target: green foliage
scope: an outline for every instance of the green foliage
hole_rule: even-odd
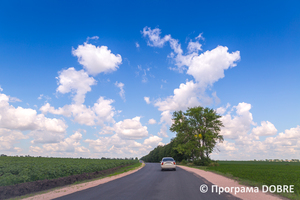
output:
[[[187,164],[187,161],[186,160],[182,160],[180,163],[180,164],[185,165]]]
[[[52,179],[73,175],[79,174],[99,171],[123,165],[131,164],[139,162],[137,160],[109,159],[89,159],[57,158],[29,157],[6,157],[2,156],[4,157],[0,157],[0,186],[4,186],[13,185],[19,183],[37,181],[37,180]]]
[[[174,149],[180,153],[194,160],[196,158],[201,158],[202,161],[195,161],[202,164],[208,164],[204,157],[209,158],[209,154],[211,154],[217,142],[223,142],[223,136],[219,134],[222,126],[223,126],[222,122],[219,119],[221,116],[217,114],[214,110],[209,108],[205,108],[198,106],[199,107],[189,108],[185,113],[181,111],[175,112],[173,114],[173,120],[174,122],[170,129],[173,132],[177,133],[175,140],[174,138],[175,145]]]
[[[210,162],[209,155],[213,150],[217,142],[223,142],[223,136],[219,134],[221,129],[220,129],[223,125],[219,119],[221,116],[217,114],[214,110],[209,108],[205,108],[198,106],[199,107],[189,108],[185,113],[182,111],[177,111],[173,113],[173,124],[170,128],[171,132],[176,132],[176,136],[168,145],[162,146],[158,146],[147,155],[140,159],[146,162],[159,162],[164,157],[172,157],[176,160],[195,160],[196,165],[203,165],[207,166]]]
[[[175,144],[173,140],[170,140],[172,141],[168,144],[164,146],[158,146],[147,155],[142,157],[141,160],[143,160],[145,162],[159,162],[161,161],[163,157],[172,157],[176,160],[174,161],[179,161],[185,159],[187,159],[187,157],[183,155],[178,153],[178,151],[174,149]]]
[[[208,157],[204,157],[202,158],[198,158],[193,161],[193,164],[197,166],[207,166],[211,163],[212,163],[211,159]]]

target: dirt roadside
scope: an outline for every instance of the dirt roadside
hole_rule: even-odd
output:
[[[220,175],[216,174],[212,172],[202,170],[185,166],[176,166],[202,177],[203,178],[214,185],[218,185],[218,187],[223,187],[223,188],[227,187],[231,188],[232,187],[240,187],[238,188],[245,187],[250,187],[248,186],[242,185],[240,184],[236,181]],[[277,196],[266,193],[260,191],[257,193],[252,192],[244,193],[237,193],[231,192],[229,193],[233,195],[244,200],[261,200],[259,199],[268,200],[280,200],[284,199],[286,200],[287,198]]]

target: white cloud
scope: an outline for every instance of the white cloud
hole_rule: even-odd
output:
[[[19,107],[16,108],[9,104],[9,97],[4,94],[0,93],[0,128],[5,128],[6,132],[9,130],[18,130],[23,131],[27,130],[32,131],[27,135],[33,137],[32,143],[38,143],[57,142],[62,139],[65,132],[68,126],[60,119],[52,118],[48,118],[43,115],[45,114],[37,114],[37,111],[29,108],[25,108]],[[21,132],[12,132],[12,136],[14,135],[18,135],[19,139],[22,139],[23,137]]]
[[[0,85],[0,92],[4,91],[3,90]]]
[[[230,105],[228,102],[225,108],[224,107],[220,107],[216,109],[216,111],[219,115],[223,115],[230,106]]]
[[[151,102],[149,97],[144,97],[145,102],[148,104],[152,103]]]
[[[9,97],[9,102],[23,102],[21,100],[15,97]]]
[[[114,123],[115,122],[113,118],[115,113],[115,108],[111,105],[114,101],[110,99],[104,99],[104,97],[100,97],[94,105],[93,107],[87,107],[86,105],[80,104],[76,104],[66,105],[57,109],[53,107],[48,103],[47,103],[39,109],[44,113],[48,113],[47,112],[58,115],[63,115],[67,117],[69,117],[73,116],[75,122],[79,123],[80,124],[84,124],[90,126],[96,125],[97,124],[102,125],[106,122],[110,123]]]
[[[48,144],[44,144],[43,146],[43,150],[45,150],[47,152],[81,152],[79,153],[85,152],[89,152],[89,149],[86,148],[82,146],[80,146],[80,142],[82,138],[82,134],[80,132],[76,131],[74,134],[67,138],[66,138],[58,143]]]
[[[109,51],[107,46],[100,46],[102,47],[91,45],[93,44],[84,43],[83,45],[79,45],[77,49],[73,49],[72,51],[73,55],[78,57],[78,62],[86,69],[88,73],[95,76],[96,75],[102,72],[106,73],[114,71],[116,71],[119,66],[122,62],[122,60],[121,55],[117,54],[118,55],[112,54],[110,49]]]
[[[136,48],[139,48],[140,46],[138,42],[135,43]]]
[[[148,145],[152,147],[156,147],[162,140],[163,139],[157,136],[150,136],[150,137],[144,140],[143,144]]]
[[[200,104],[200,98],[202,98],[203,90],[195,83],[191,80],[192,81],[187,81],[185,84],[183,83],[180,84],[179,88],[174,89],[174,95],[170,96],[163,100],[159,99],[156,100],[154,104],[160,111],[169,111],[184,110],[188,107],[192,107]]]
[[[202,48],[202,43],[201,45],[198,41],[194,42],[191,40],[188,44],[187,50],[188,48],[188,53],[192,53],[194,52],[199,53],[197,52],[202,50],[201,46]]]
[[[36,110],[34,110],[29,108],[25,109],[26,108],[18,107],[16,108],[11,105],[9,105],[9,97],[4,94],[0,93],[0,127],[17,130],[37,130],[55,132],[65,132],[67,126],[62,120],[54,118],[53,119],[49,118],[47,118],[42,114],[37,114]]]
[[[244,103],[239,103],[238,106],[234,106],[237,115],[233,116],[229,113],[221,117],[220,120],[223,122],[224,126],[221,130],[221,136],[222,134],[225,138],[236,139],[240,136],[246,135],[251,129],[251,125],[256,125],[253,121],[252,113],[250,112],[251,106],[251,104],[246,103],[242,102]]]
[[[87,92],[91,91],[91,86],[96,84],[96,80],[88,75],[84,70],[81,70],[77,71],[72,67],[66,70],[62,70],[57,78],[58,80],[58,85],[57,92],[59,92],[63,94],[71,92],[76,94],[75,95],[73,99],[73,100],[76,104],[80,104],[84,103],[85,95]]]
[[[229,53],[227,47],[219,46],[214,49],[210,51],[207,51],[197,56],[194,56],[188,66],[187,74],[192,75],[195,79],[198,83],[199,82],[202,87],[206,87],[208,85],[212,86],[213,83],[224,77],[224,70],[228,69],[230,67],[235,67],[236,65],[236,61],[240,60],[240,55],[239,51],[233,52],[234,53]]]
[[[262,121],[261,124],[261,126],[256,127],[252,129],[252,133],[257,136],[267,136],[276,135],[277,131],[277,130],[273,124],[271,122],[267,121]]]
[[[144,137],[148,136],[147,126],[142,126],[142,124],[140,122],[140,117],[135,117],[131,119],[126,119],[117,123],[114,125],[115,131],[118,135],[119,136],[124,139],[140,139]]]
[[[159,28],[156,28],[152,30],[148,27],[144,27],[142,33],[144,37],[147,37],[147,35],[149,39],[147,43],[148,46],[159,47],[163,47],[164,44],[171,39],[171,36],[169,35],[164,36],[164,38],[161,38],[160,35],[161,32]]]
[[[155,119],[149,119],[148,124],[156,124],[157,123]]]
[[[7,129],[5,128],[0,128],[0,150],[3,151],[18,151],[21,149],[17,147],[14,147],[14,144],[18,142],[18,140],[26,139],[29,137],[24,135],[23,134],[23,133],[19,131]]]
[[[120,90],[119,94],[121,98],[125,101],[125,92],[123,86],[124,88],[124,84],[121,82],[117,82],[116,80],[115,86],[117,86]]]

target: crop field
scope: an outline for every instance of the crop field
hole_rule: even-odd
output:
[[[52,179],[74,175],[104,170],[120,166],[125,165],[133,164],[139,162],[136,160],[110,159],[84,159],[62,158],[55,158],[33,157],[0,157],[0,186],[6,186],[13,185],[19,183],[30,182],[39,180]]]
[[[294,189],[295,195],[299,199],[300,191],[300,162],[275,162],[253,161],[217,161],[220,165],[216,167],[208,167],[207,169],[212,171],[216,171],[242,179],[251,181],[261,185],[294,185]]]

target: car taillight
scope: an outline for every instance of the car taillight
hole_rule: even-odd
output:
[[[177,165],[175,164],[177,163],[173,162],[174,165]]]
[[[160,164],[163,165],[163,162]]]

